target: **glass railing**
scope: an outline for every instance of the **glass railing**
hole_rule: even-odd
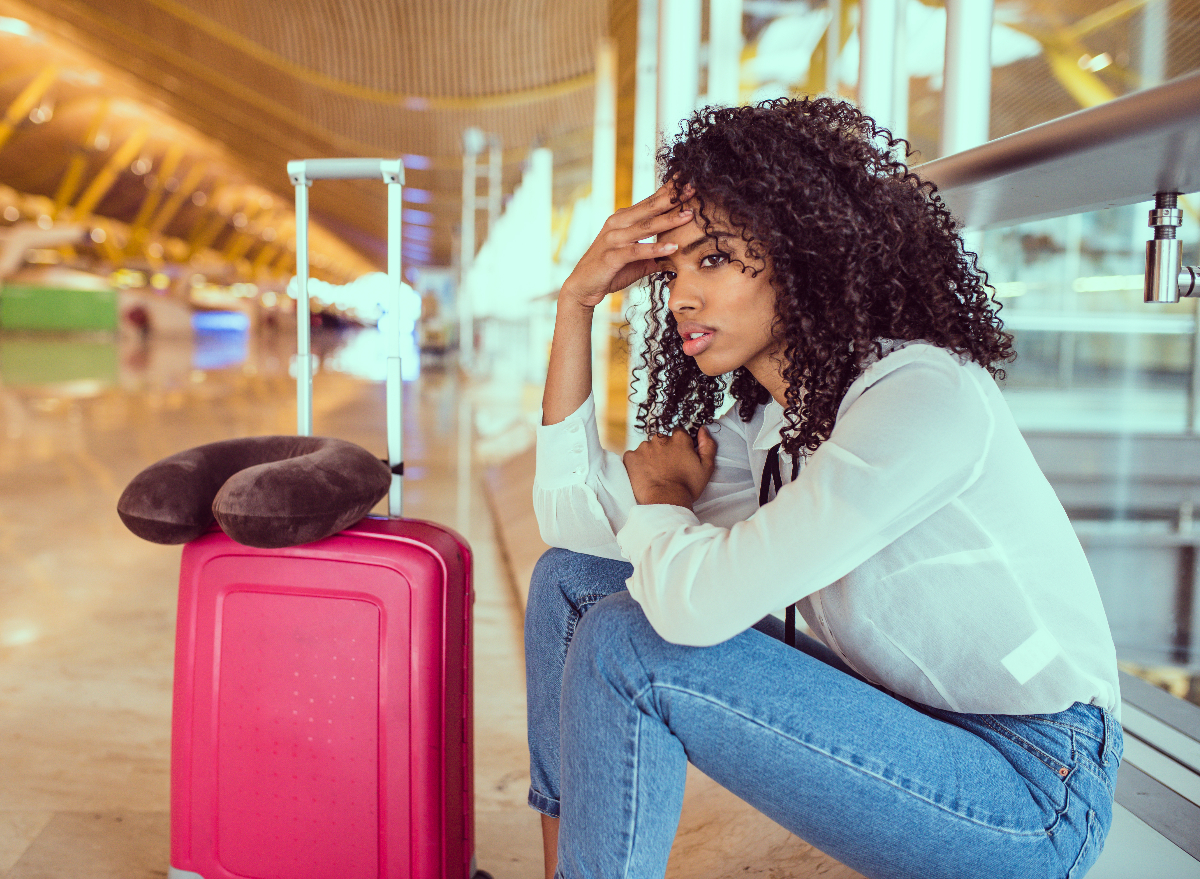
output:
[[[1183,262],[1196,263],[1200,216],[1186,194],[1200,190],[1200,75],[1191,75],[1049,122],[917,168],[918,173],[936,183],[952,212],[966,223],[968,244],[979,252],[1019,355],[1002,387],[1020,427],[1075,525],[1100,587],[1123,668],[1186,700],[1200,704],[1200,602],[1195,598],[1200,530],[1192,527],[1200,497],[1200,358],[1200,328],[1194,299],[1163,305],[1142,302],[1149,214],[1156,191],[1181,192]]]

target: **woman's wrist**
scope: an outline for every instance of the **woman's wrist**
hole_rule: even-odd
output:
[[[564,308],[571,311],[575,311],[581,314],[585,314],[590,317],[594,313],[596,305],[584,303],[585,294],[579,292],[569,285],[569,280],[560,290],[557,301],[558,310],[561,314]]]

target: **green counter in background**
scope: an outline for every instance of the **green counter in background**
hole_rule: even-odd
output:
[[[116,290],[82,290],[38,287],[19,284],[5,284],[0,289],[0,329],[14,331],[99,331],[116,332],[118,328],[118,306]]]

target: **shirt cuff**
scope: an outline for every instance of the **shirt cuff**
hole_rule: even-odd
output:
[[[593,396],[589,396],[578,409],[561,422],[551,425],[539,425],[536,435],[535,466],[535,482],[538,487],[550,490],[565,486],[586,483],[590,461],[603,459],[603,450],[599,441]]]
[[[700,524],[700,521],[692,510],[674,504],[647,504],[634,506],[630,511],[627,521],[617,534],[617,542],[626,558],[635,564],[650,547],[651,543],[663,535],[683,528]]]

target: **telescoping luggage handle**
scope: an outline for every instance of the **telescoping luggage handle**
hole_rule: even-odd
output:
[[[310,333],[308,234],[308,188],[314,180],[337,179],[380,179],[387,184],[387,222],[388,282],[393,294],[393,314],[400,315],[402,301],[401,240],[403,164],[401,159],[362,158],[328,158],[291,161],[287,163],[288,176],[295,187],[295,199],[297,274],[297,433],[303,436],[311,436],[313,428],[312,405],[312,367]],[[386,409],[388,461],[392,474],[388,505],[389,516],[396,519],[402,515],[402,475],[403,471],[401,346],[398,329],[389,340],[386,379]]]

